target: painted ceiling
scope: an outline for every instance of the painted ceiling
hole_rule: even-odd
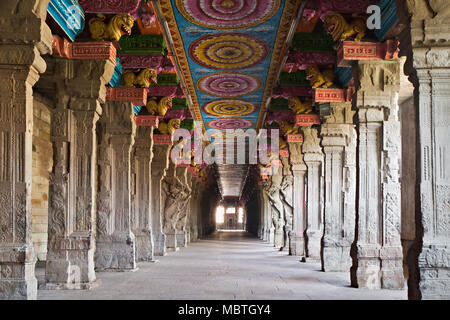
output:
[[[284,55],[286,39],[300,1],[284,0],[163,0],[159,1],[162,13],[168,24],[176,56],[181,69],[183,78],[192,100],[191,105],[197,120],[202,120],[206,130],[211,129],[244,129],[260,127],[263,115],[261,111],[269,98]]]

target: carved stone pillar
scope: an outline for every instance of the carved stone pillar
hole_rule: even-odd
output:
[[[356,247],[351,273],[352,285],[362,288],[381,288],[394,289],[403,288],[404,282],[402,263],[402,251],[400,233],[401,207],[401,200],[399,176],[399,169],[401,150],[400,123],[398,117],[398,94],[400,86],[400,72],[403,66],[403,60],[391,60],[387,61],[358,61],[359,84],[356,103],[359,121],[358,127],[359,131],[358,147],[359,151],[359,183],[358,220]]]
[[[105,100],[105,85],[112,76],[114,69],[113,63],[109,60],[65,60],[54,58],[53,60],[55,70],[53,78],[57,85],[56,108],[52,111],[51,138],[53,146],[53,167],[50,177],[49,208],[49,218],[48,222],[49,232],[48,249],[46,267],[46,289],[83,289],[90,288],[95,285],[94,256],[95,244],[94,240],[96,185],[96,162],[97,158],[96,133],[96,124],[102,111],[101,105]]]
[[[191,195],[191,190],[189,186],[187,174],[187,167],[176,167],[176,175],[181,183],[181,195],[178,206],[178,215],[176,223],[176,241],[177,247],[185,247],[188,242],[188,227],[189,209],[189,202]]]
[[[183,190],[183,186],[177,175],[176,165],[170,160],[168,171],[162,183],[163,205],[162,211],[163,213],[163,231],[166,236],[166,248],[170,251],[178,251],[179,249],[177,242],[177,230],[176,226],[180,212],[181,202],[184,197]]]
[[[97,239],[95,256],[96,270],[124,271],[136,271],[135,246],[135,237],[131,230],[130,221],[130,155],[136,128],[132,119],[132,107],[130,103],[108,101],[104,107],[104,112],[99,122],[98,128],[99,134],[99,156],[98,160],[99,172],[97,206]]]
[[[323,159],[323,154],[317,129],[309,127],[302,127],[304,138],[302,149],[304,161],[307,167],[307,188],[306,192],[307,196],[306,207],[306,241],[305,246],[306,252],[306,261],[310,261],[319,262],[321,258],[321,242],[323,234]]]
[[[199,192],[199,185],[197,179],[193,177],[191,177],[191,183],[192,197],[190,201],[190,239],[192,241],[196,241],[198,238],[198,214]]]
[[[283,178],[281,188],[281,194],[283,203],[284,211],[284,218],[285,222],[284,227],[284,250],[289,250],[290,246],[290,242],[289,235],[292,230],[293,220],[293,177],[289,161],[289,157],[281,157],[283,168],[282,172],[283,174]]]
[[[356,132],[353,123],[354,110],[352,112],[350,103],[337,103],[332,105],[332,114],[325,119],[321,127],[322,144],[325,156],[324,232],[322,253],[322,270],[348,272],[352,264],[350,253],[351,246],[354,240],[355,226],[355,214],[356,174]]]
[[[272,170],[271,183],[270,187],[268,191],[268,195],[271,206],[271,214],[274,227],[274,246],[283,250],[284,244],[284,208],[281,197],[281,193],[280,193],[283,177],[281,168],[272,166]]]
[[[153,261],[153,243],[151,223],[150,201],[151,187],[150,183],[151,171],[151,165],[153,154],[152,150],[153,146],[153,131],[152,127],[142,126],[138,126],[136,129],[135,141],[131,156],[131,223],[132,231],[136,239],[136,261]]]
[[[407,257],[409,270],[419,270],[411,273],[408,280],[409,298],[414,299],[450,299],[450,176],[448,168],[448,164],[450,157],[449,151],[450,123],[450,61],[449,57],[450,47],[449,37],[450,31],[450,11],[448,1],[443,0],[429,1],[422,1],[408,2],[412,16],[411,34],[413,53],[413,63],[418,75],[413,75],[416,92],[416,99],[419,122],[419,144],[420,178],[419,182],[420,194],[420,211],[417,216],[417,225],[415,253]]]
[[[305,202],[305,174],[307,168],[303,160],[303,155],[301,151],[302,147],[302,142],[289,142],[290,160],[292,167],[292,172],[294,177],[293,188],[293,225],[292,230],[290,233],[290,247],[289,254],[296,256],[305,256],[305,241],[304,237],[306,221]]]
[[[264,208],[263,206],[264,214],[264,241],[265,241],[269,243],[274,243],[274,227],[271,215],[271,206],[270,201],[268,196],[268,192],[271,183],[269,178],[269,180],[264,183],[263,190],[263,200]]]
[[[31,235],[32,136],[33,132],[33,86],[39,78],[39,74],[45,73],[46,65],[40,54],[51,53],[51,33],[45,22],[47,1],[34,1],[24,2],[18,7],[18,1],[1,1],[0,6],[0,74],[3,82],[0,88],[0,149],[1,153],[0,162],[0,299],[35,299],[37,292],[37,283],[34,272],[36,258],[33,249]]]
[[[162,229],[162,220],[164,204],[163,205],[162,183],[169,165],[169,155],[171,147],[170,145],[155,145],[153,147],[153,152],[154,156],[151,165],[151,188],[152,192],[151,195],[151,213],[152,231],[154,247],[154,256],[164,256],[166,253],[166,237]]]

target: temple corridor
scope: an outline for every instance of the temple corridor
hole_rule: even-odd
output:
[[[375,290],[351,288],[348,272],[327,273],[321,272],[319,263],[300,263],[298,257],[290,256],[285,252],[281,252],[271,245],[260,240],[246,232],[232,231],[222,231],[214,233],[205,239],[192,243],[181,251],[171,252],[160,258],[158,263],[144,262],[138,264],[138,271],[121,273],[109,272],[98,272],[97,277],[101,282],[99,286],[88,291],[72,290],[38,290],[38,299],[50,300],[57,299],[71,300],[122,299],[144,300],[148,299],[227,300],[266,300],[275,299],[279,300],[298,299],[304,300],[315,299],[407,299],[407,290]]]
[[[450,300],[450,0],[0,0],[0,272],[0,300],[77,299],[369,299]]]

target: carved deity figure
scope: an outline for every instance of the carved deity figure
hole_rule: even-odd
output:
[[[275,231],[276,235],[283,235],[284,219],[284,207],[281,198],[280,194],[282,178],[282,175],[277,173],[277,174],[272,175],[272,182],[270,187],[268,191],[268,195],[272,208],[272,217],[273,223],[275,227]],[[277,246],[283,247],[283,239],[276,239],[275,244]]]
[[[118,41],[124,35],[130,35],[132,29],[134,25],[134,19],[131,15],[125,14],[119,14],[114,16],[110,19],[108,23],[105,22],[106,16],[102,14],[98,14],[97,17],[90,19],[89,24],[89,28],[91,35],[92,39],[98,41]]]

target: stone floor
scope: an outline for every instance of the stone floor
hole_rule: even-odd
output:
[[[221,232],[214,233],[209,239],[195,242],[177,252],[172,252],[160,258],[158,263],[140,263],[138,272],[119,273],[108,272],[96,273],[101,282],[99,286],[88,291],[59,291],[39,290],[37,299],[191,299],[195,300],[216,299],[340,299],[406,299],[407,295],[406,290],[397,291],[357,289],[349,287],[349,273],[325,273],[320,271],[320,265],[315,263],[300,263],[298,257],[290,257],[284,252],[277,251],[272,246],[257,239],[244,232]],[[38,270],[38,274],[42,274],[42,270]]]

